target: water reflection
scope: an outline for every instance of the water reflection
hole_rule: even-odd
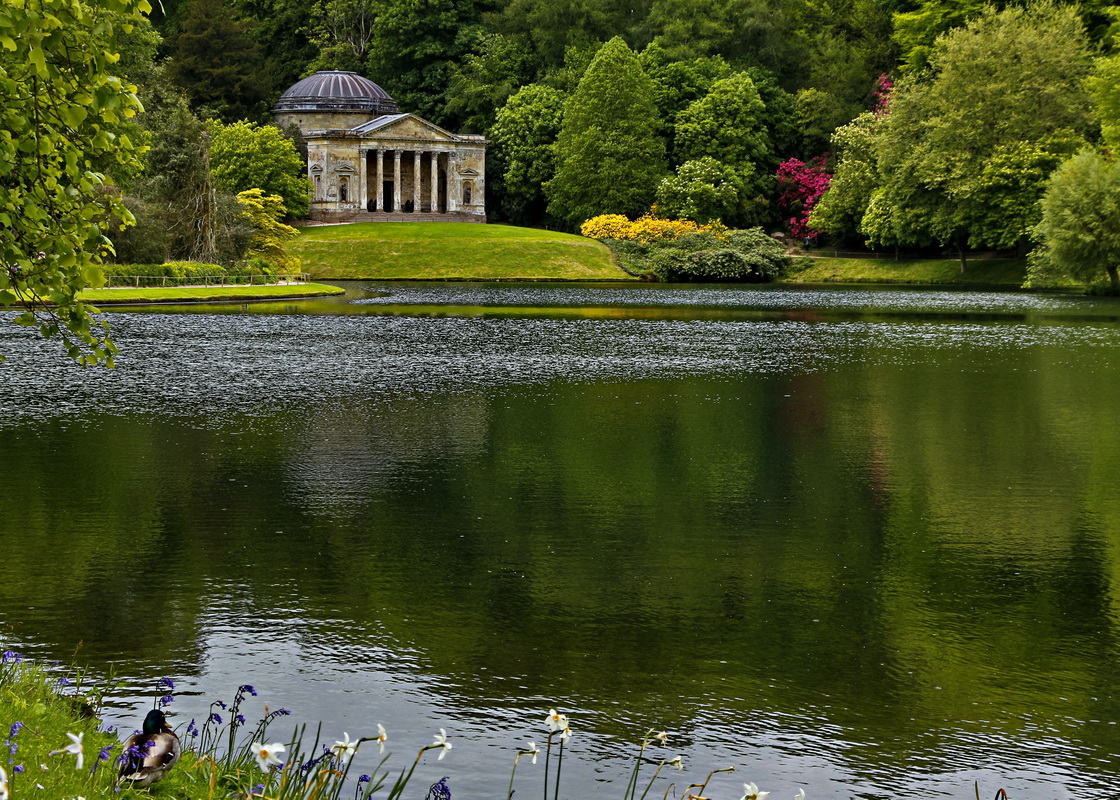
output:
[[[908,292],[879,292],[862,320],[845,292],[821,292],[810,319],[789,319],[790,308],[809,309],[812,292],[779,302],[736,289],[730,305],[758,310],[759,318],[692,319],[679,308],[715,302],[702,296],[676,289],[664,317],[638,320],[524,315],[445,317],[362,315],[118,314],[111,319],[125,355],[117,372],[76,372],[21,331],[0,327],[0,347],[14,356],[0,382],[0,615],[8,640],[63,658],[82,641],[81,660],[126,674],[117,702],[123,716],[163,673],[179,678],[181,722],[242,681],[254,682],[266,700],[355,735],[383,721],[401,758],[446,726],[457,749],[418,780],[452,774],[452,789],[480,797],[505,786],[514,743],[535,737],[546,707],[559,702],[577,722],[565,794],[586,797],[625,772],[631,743],[650,725],[670,729],[694,776],[729,762],[747,770],[715,786],[716,797],[736,796],[742,779],[789,795],[804,781],[813,797],[971,795],[973,779],[1026,799],[1117,791],[1116,684],[1120,515],[1113,487],[1120,472],[1120,438],[1111,422],[1120,379],[1120,337],[1109,302],[1025,295],[962,298],[956,312],[938,292],[925,312]],[[572,300],[566,287],[550,307],[545,287],[451,287],[448,301],[554,308]],[[440,286],[397,290],[406,307],[434,302]]]

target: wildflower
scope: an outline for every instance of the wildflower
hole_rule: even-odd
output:
[[[770,792],[759,791],[758,787],[752,782],[748,783],[744,783],[744,795],[742,800],[763,800]]]
[[[669,735],[667,731],[662,731],[657,733],[653,738],[659,742],[660,744],[664,746],[668,744]]]
[[[387,740],[387,733],[383,725],[379,724],[377,725],[378,733],[376,739],[380,753],[384,753],[384,747]]]
[[[283,753],[287,750],[283,744],[278,742],[269,744],[265,744],[261,742],[255,742],[250,746],[259,766],[262,771],[267,771],[269,766],[275,764],[281,764],[279,754]]]
[[[237,723],[240,725],[244,725],[246,721],[246,719],[243,714],[238,714],[236,717]]]
[[[110,745],[101,749],[100,753],[98,757],[98,761],[101,762],[107,761],[111,752],[115,747],[115,745]]]
[[[340,741],[336,741],[333,747],[329,748],[333,751],[337,751],[340,763],[346,765],[356,752],[359,742],[351,740],[348,733],[344,731],[344,739]]]
[[[191,736],[198,736],[199,731],[195,723],[195,719],[192,718],[186,729],[186,733]]]
[[[250,685],[246,684],[239,687],[238,691],[243,693],[247,692],[252,696],[257,696],[258,694],[254,687]]]
[[[571,734],[570,729],[565,718],[563,729],[561,732],[559,737],[562,743],[565,743],[571,739]]]
[[[159,706],[162,708],[174,702],[174,697],[169,694],[160,698],[159,702]]]
[[[59,750],[52,751],[48,754],[53,756],[64,753],[72,754],[76,756],[76,768],[80,770],[83,766],[84,760],[84,750],[82,740],[84,733],[74,734],[67,732],[67,736],[71,739],[71,744]]]
[[[425,800],[450,800],[451,796],[451,792],[446,783],[448,776],[446,776],[431,786],[426,796]]]
[[[64,676],[57,679],[57,686],[66,686],[71,684],[71,681]]]
[[[11,727],[10,731],[9,736],[12,737],[16,736],[21,728],[24,727],[24,723],[20,721],[16,721]]]
[[[215,712],[211,712],[207,725],[211,722],[220,725],[222,722],[222,717]]]
[[[13,773],[17,774],[24,773],[25,769],[24,765],[20,764],[13,767]]]
[[[9,794],[8,776],[5,770],[0,766],[0,800],[9,800],[10,792]]]
[[[435,736],[432,748],[437,746],[442,748],[437,760],[442,760],[448,751],[453,747],[447,740],[445,729],[441,728],[440,730],[440,734]]]
[[[681,756],[679,755],[671,759],[664,763],[673,767],[678,770],[683,770],[683,764]]]
[[[549,711],[545,721],[548,726],[550,731],[554,732],[562,730],[567,726],[567,720],[565,715],[561,714],[553,707]]]
[[[362,774],[358,779],[358,783],[367,783],[371,782],[372,778],[369,774]]]
[[[805,794],[804,788],[799,788],[797,792],[794,796],[794,800],[805,800],[806,792]]]
[[[533,764],[537,764],[537,757],[539,753],[539,750],[534,741],[527,741],[527,748],[523,753],[530,756]]]
[[[161,677],[157,682],[157,689],[166,686],[168,689],[173,691],[175,689],[175,685],[171,679],[165,677]]]

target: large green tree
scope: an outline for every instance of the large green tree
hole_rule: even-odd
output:
[[[602,47],[587,69],[575,92],[565,106],[563,121],[556,145],[557,173],[545,186],[549,213],[574,225],[597,214],[614,213],[633,215],[647,209],[652,201],[657,184],[667,171],[664,144],[656,134],[657,114],[652,98],[653,85],[642,69],[637,58],[621,37],[615,37]]]
[[[952,243],[961,255],[962,270],[966,269],[965,252],[968,247],[1008,248],[1020,243],[1038,219],[1038,205],[1049,171],[1083,144],[1092,126],[1084,80],[1089,70],[1089,55],[1083,28],[1075,10],[1043,1],[1025,8],[988,9],[965,28],[954,30],[937,40],[930,55],[930,77],[912,77],[898,83],[888,112],[875,127],[880,184],[871,197],[862,225],[871,242],[886,245]]]
[[[1093,152],[1084,152],[1064,163],[1052,175],[1042,201],[1042,218],[1036,230],[1045,248],[1043,256],[1054,270],[1090,284],[1107,275],[1113,292],[1120,292],[1120,167],[1120,163]]]
[[[491,147],[490,155],[499,167],[500,176],[496,182],[500,189],[502,211],[513,221],[521,223],[539,222],[543,217],[546,205],[543,187],[555,174],[555,142],[560,130],[566,96],[559,90],[539,84],[529,84],[513,95],[498,112],[496,121],[489,132]]]
[[[227,122],[243,119],[259,119],[268,113],[267,102],[272,86],[260,48],[247,34],[247,25],[236,18],[231,7],[222,0],[190,0],[179,31],[172,41],[171,76],[188,97],[194,110],[204,117],[213,116]]]
[[[305,175],[304,164],[293,142],[275,126],[238,122],[227,126],[213,125],[209,158],[215,186],[233,195],[257,187],[269,195],[277,195],[282,198],[289,218],[303,217],[308,213],[310,185]]]
[[[79,290],[104,280],[99,265],[108,241],[104,236],[114,219],[132,220],[116,192],[109,187],[106,173],[131,172],[137,163],[137,147],[118,128],[140,109],[133,88],[118,77],[117,37],[128,34],[132,22],[151,9],[146,0],[100,0],[99,9],[117,15],[115,20],[93,12],[78,0],[0,0],[0,308],[21,301],[29,307],[15,319],[20,325],[37,326],[42,336],[60,336],[68,355],[82,363],[112,362],[116,350],[105,330],[98,330],[89,306],[75,299]]]

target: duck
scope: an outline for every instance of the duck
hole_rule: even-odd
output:
[[[164,712],[159,709],[153,709],[146,715],[141,732],[132,735],[125,742],[117,783],[140,787],[147,787],[165,778],[181,757],[181,747],[178,737],[168,724]]]

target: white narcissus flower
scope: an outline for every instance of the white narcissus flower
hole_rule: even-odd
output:
[[[338,753],[339,760],[342,765],[346,765],[356,752],[359,743],[350,739],[348,732],[344,732],[344,739],[340,741],[337,740],[331,750]]]
[[[672,766],[678,770],[683,770],[683,766],[682,757],[679,755],[665,762],[667,764]]]
[[[437,760],[442,760],[448,751],[453,747],[447,740],[445,729],[441,728],[440,730],[440,734],[434,737],[433,747],[438,746],[442,748]]]
[[[377,725],[378,731],[378,735],[376,739],[380,753],[384,752],[385,743],[387,740],[387,734],[385,728],[380,724]]]
[[[83,766],[84,760],[84,750],[82,742],[84,733],[75,734],[67,732],[67,736],[71,739],[71,743],[60,750],[50,751],[49,755],[57,755],[65,753],[76,755],[76,768],[80,770]]]
[[[0,767],[0,800],[9,800],[10,796],[8,782],[8,776],[3,767]]]
[[[799,788],[797,792],[794,796],[794,800],[805,800],[806,794],[804,788]]]
[[[529,741],[527,744],[527,748],[524,753],[531,756],[533,765],[537,763],[537,757],[539,753],[539,750],[534,741]]]
[[[767,791],[760,791],[756,785],[752,782],[748,783],[744,783],[744,795],[742,800],[763,800],[771,793]]]
[[[565,715],[559,713],[555,707],[549,710],[545,721],[548,726],[550,731],[554,732],[562,730],[567,726],[567,720]]]
[[[654,739],[658,741],[663,746],[668,744],[669,735],[667,731],[661,731],[654,736]]]
[[[261,742],[252,742],[251,749],[261,771],[267,771],[271,765],[280,764],[281,761],[279,756],[287,750],[284,744],[278,742],[269,744],[265,744]]]

